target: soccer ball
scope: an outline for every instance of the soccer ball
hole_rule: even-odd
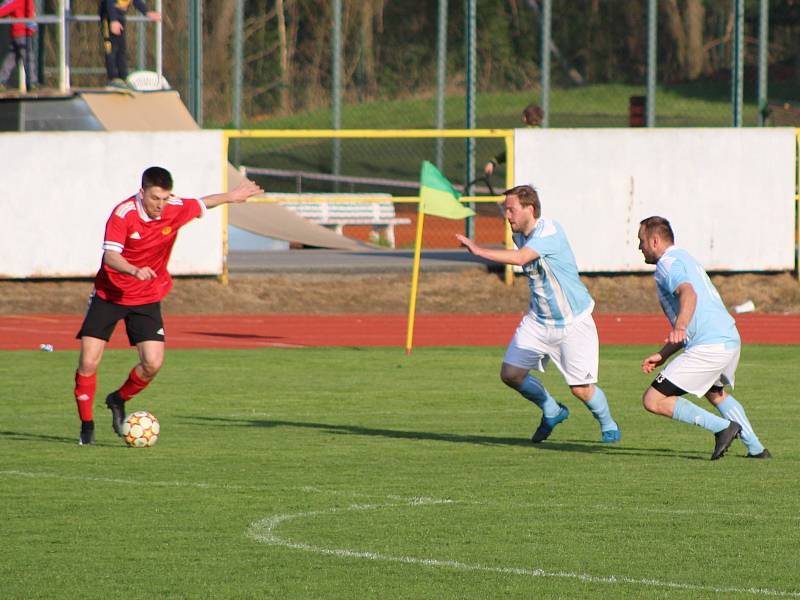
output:
[[[146,411],[138,411],[128,415],[125,420],[122,429],[124,439],[127,445],[133,447],[149,447],[155,445],[158,439],[160,431],[160,426],[158,421],[155,416]]]

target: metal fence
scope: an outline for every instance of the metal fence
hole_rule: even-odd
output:
[[[147,28],[131,9],[129,43],[136,68],[163,69],[165,77],[180,91],[196,118],[210,125],[235,125],[281,119],[279,126],[292,126],[291,115],[304,120],[301,126],[359,127],[365,108],[372,111],[368,127],[517,127],[523,106],[534,102],[544,107],[544,127],[691,126],[764,125],[770,101],[779,106],[800,99],[800,5],[793,0],[637,0],[622,2],[607,0],[410,0],[400,3],[383,0],[277,0],[263,3],[252,0],[186,0],[163,5],[163,25]],[[96,0],[37,0],[42,65],[51,76],[67,68],[67,87],[103,84]],[[392,101],[404,100],[402,110],[392,110]],[[148,4],[158,11],[160,0]]]
[[[162,66],[164,75],[203,126],[244,128],[321,129],[520,128],[522,109],[530,103],[543,107],[542,127],[720,127],[800,124],[800,4],[795,0],[433,0],[269,0],[181,0],[163,5],[163,30],[135,22],[131,13],[129,44],[133,65],[154,70]],[[42,23],[37,40],[46,84],[54,88],[58,77],[68,85],[82,87],[104,85],[100,39],[96,21],[97,0],[36,0]],[[314,149],[267,151],[260,144],[233,141],[231,159],[237,164],[294,173],[286,187],[296,186],[297,173],[312,186],[355,184],[356,179],[376,176],[367,158],[383,151],[380,147],[330,139]],[[467,189],[483,174],[484,166],[503,149],[494,139],[443,140],[423,149],[395,144],[384,163],[396,162],[400,176],[393,177],[391,164],[385,164],[386,179],[410,179],[406,157],[421,155],[445,168],[452,182]],[[493,182],[505,181],[505,167],[499,159]]]

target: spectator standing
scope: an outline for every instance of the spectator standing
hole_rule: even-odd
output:
[[[522,117],[522,121],[525,126],[533,128],[541,126],[544,116],[543,108],[535,104],[530,104],[523,110]],[[500,165],[506,163],[506,152],[504,149],[484,165],[484,173],[487,178],[492,176],[496,168]]]
[[[126,80],[128,75],[126,48],[126,12],[131,4],[152,21],[160,21],[162,15],[155,11],[148,11],[144,0],[100,0],[99,11],[108,84],[110,87],[127,88]]]
[[[26,89],[38,87],[38,80],[36,62],[32,52],[32,39],[38,29],[35,22],[20,22],[11,24],[11,39],[7,53],[0,67],[0,87],[7,86],[15,67],[22,67],[26,76]],[[21,19],[35,17],[35,7],[34,0],[6,0],[0,3],[0,17],[9,17]]]

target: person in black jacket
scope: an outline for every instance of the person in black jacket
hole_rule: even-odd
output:
[[[537,127],[541,126],[544,116],[543,108],[535,104],[530,104],[522,111],[522,122],[528,127]],[[504,149],[484,165],[484,173],[486,177],[491,177],[495,169],[501,164],[506,163],[506,153]]]
[[[125,14],[131,3],[144,15],[152,21],[159,21],[161,17],[160,13],[153,11],[148,11],[144,0],[100,0],[99,11],[106,68],[109,86],[114,87],[127,88],[125,81],[128,75],[125,32],[126,22]]]

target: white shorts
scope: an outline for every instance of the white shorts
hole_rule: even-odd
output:
[[[730,385],[733,389],[735,378],[735,372],[739,362],[741,345],[710,344],[691,347],[676,357],[661,371],[661,375],[676,386],[698,397],[702,397],[713,387],[717,386]]]
[[[599,341],[595,323],[590,312],[587,312],[567,327],[561,328],[548,327],[541,324],[529,313],[521,321],[506,351],[503,362],[507,364],[529,370],[533,369],[543,372],[549,360],[553,361],[569,386],[592,384],[597,382],[599,361]]]

